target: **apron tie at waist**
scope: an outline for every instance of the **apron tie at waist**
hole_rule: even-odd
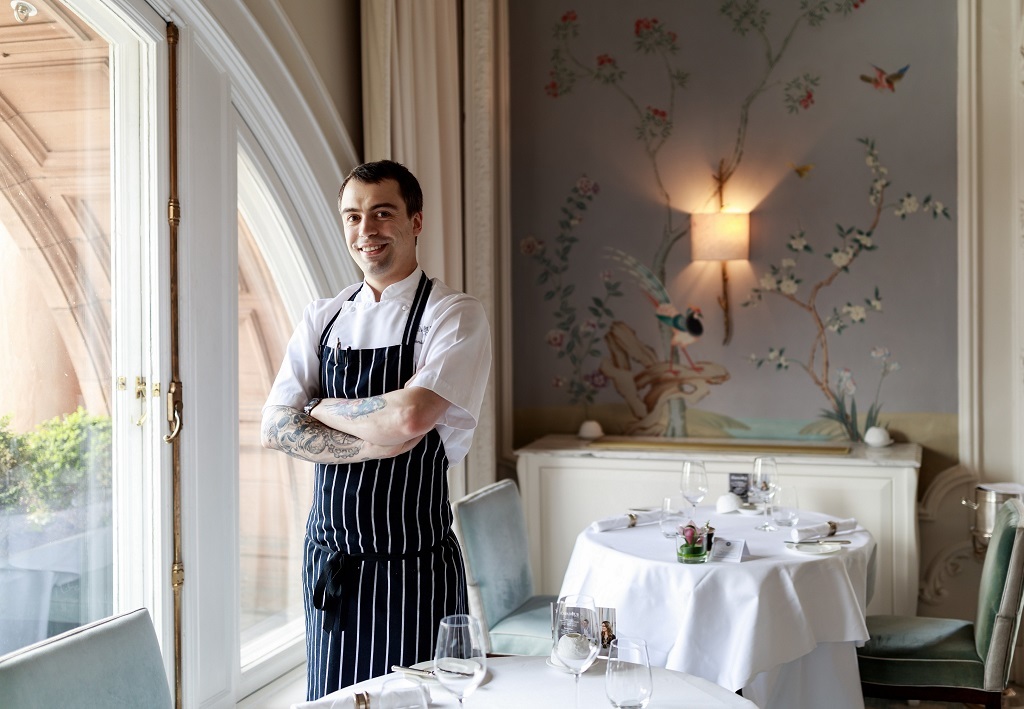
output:
[[[324,611],[323,631],[339,634],[352,625],[355,618],[355,607],[348,602],[348,595],[344,591],[349,585],[357,583],[359,570],[362,562],[386,562],[426,557],[441,549],[443,542],[424,550],[401,553],[369,553],[349,554],[332,550],[315,583],[312,602],[316,609]],[[328,551],[323,545],[316,544],[323,550]]]

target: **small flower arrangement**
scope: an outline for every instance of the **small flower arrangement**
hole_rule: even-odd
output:
[[[686,524],[678,526],[677,547],[677,560],[681,563],[701,563],[705,561],[708,553],[708,540],[709,522],[699,528],[692,520]]]

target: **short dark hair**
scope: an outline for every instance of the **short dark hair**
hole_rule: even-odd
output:
[[[343,192],[349,181],[354,180],[366,184],[379,184],[385,180],[394,179],[397,183],[407,211],[407,217],[423,211],[423,197],[420,185],[416,177],[403,165],[397,162],[389,160],[381,160],[362,164],[352,169],[346,177],[342,184],[338,194],[338,208],[340,212]]]

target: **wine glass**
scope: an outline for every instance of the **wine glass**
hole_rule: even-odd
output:
[[[764,505],[764,522],[754,529],[762,531],[776,531],[777,529],[771,522],[769,511],[778,482],[776,462],[774,458],[766,457],[759,457],[754,459],[754,471],[752,479],[751,492],[755,499]]]
[[[697,505],[704,499],[708,492],[708,482],[704,462],[688,460],[684,462],[681,483],[681,491],[683,495],[691,504],[691,519],[695,518]]]
[[[643,709],[649,703],[653,688],[649,657],[646,642],[638,638],[617,637],[610,642],[606,673],[606,694],[613,707],[621,709]]]
[[[558,660],[564,664],[574,676],[575,684],[576,707],[579,708],[579,689],[580,675],[589,668],[596,658],[600,647],[596,607],[592,597],[584,595],[568,595],[558,599],[555,620],[554,652]]]
[[[457,614],[444,617],[440,622],[434,659],[434,674],[440,684],[457,697],[460,707],[464,706],[465,699],[481,684],[486,670],[486,653],[483,633],[479,620],[469,614]]]

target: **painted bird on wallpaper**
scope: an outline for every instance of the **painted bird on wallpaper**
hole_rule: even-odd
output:
[[[889,73],[877,66],[871,65],[875,71],[875,76],[865,75],[861,74],[860,79],[865,82],[869,83],[875,88],[879,90],[883,90],[887,89],[894,93],[896,83],[901,80],[909,68],[909,64],[895,72]]]
[[[685,313],[680,312],[671,302],[669,295],[661,281],[643,264],[631,255],[613,248],[608,248],[609,257],[621,264],[626,272],[635,280],[654,307],[656,317],[660,323],[670,328],[672,332],[671,346],[683,353],[694,372],[703,369],[696,365],[688,353],[687,347],[700,338],[704,331],[702,311],[696,307],[687,307]]]
[[[806,178],[815,165],[810,163],[802,165],[797,165],[789,161],[788,165],[796,174],[801,179]]]

